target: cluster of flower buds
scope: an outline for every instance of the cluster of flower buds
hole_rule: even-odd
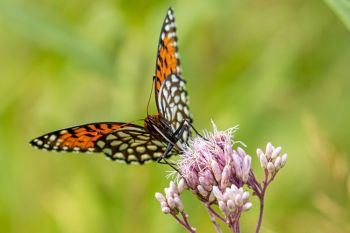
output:
[[[241,148],[234,150],[232,147],[232,135],[236,128],[234,128],[224,131],[218,131],[214,124],[214,133],[210,134],[208,133],[205,138],[200,137],[196,137],[185,150],[181,158],[178,163],[179,172],[185,180],[191,191],[195,193],[202,200],[211,203],[217,202],[212,188],[215,186],[222,192],[233,184],[237,187],[242,187],[248,180],[251,169],[251,157]]]
[[[213,192],[215,196],[218,201],[218,205],[221,211],[228,217],[230,216],[230,217],[239,215],[242,211],[246,211],[250,209],[252,206],[251,202],[249,202],[249,192],[243,190],[243,188],[238,188],[233,184],[232,183],[231,187],[227,187],[224,192],[221,192],[219,188],[216,186],[213,187]]]
[[[180,195],[187,187],[185,182],[182,178],[177,185],[172,181],[170,183],[169,187],[164,189],[165,193],[165,196],[162,194],[158,192],[155,195],[156,199],[160,202],[162,212],[166,214],[168,214],[172,212],[176,214],[179,212],[182,212],[184,207],[180,198]]]
[[[257,149],[257,156],[260,161],[260,164],[263,169],[267,171],[271,174],[273,175],[277,173],[286,163],[287,159],[287,154],[282,154],[284,155],[280,156],[282,148],[280,147],[275,148],[270,142],[266,145],[266,149],[265,154],[261,149]]]

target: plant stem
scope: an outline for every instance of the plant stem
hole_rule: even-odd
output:
[[[222,233],[222,231],[219,224],[216,222],[216,218],[214,217],[217,217],[221,219],[222,217],[211,208],[209,204],[204,203],[204,204],[206,207],[208,211],[210,219],[214,225],[216,229],[217,233]]]
[[[259,196],[260,206],[260,211],[259,216],[258,223],[256,227],[255,233],[259,233],[261,228],[262,222],[264,211],[264,202],[265,192],[267,187],[271,181],[271,179],[269,183],[268,180],[269,172],[265,169],[265,175],[261,191]]]
[[[262,222],[264,211],[264,198],[265,190],[263,190],[262,197],[260,197],[260,209],[259,218],[255,233],[259,233],[260,231],[260,227],[261,229]]]
[[[184,212],[182,210],[181,214],[183,218],[185,223],[189,228],[190,230],[191,228],[191,232],[195,232],[195,230],[193,230],[193,229],[190,225],[188,221],[188,215]]]
[[[185,227],[188,232],[192,233],[196,233],[196,231],[192,229],[192,227],[188,224],[187,219],[185,222],[180,219],[175,213],[171,213],[172,216],[176,219],[178,223],[182,225],[184,227]]]
[[[222,222],[226,223],[226,221],[224,217],[223,217],[219,214],[209,205],[206,205],[205,203],[205,205],[209,212],[216,216],[216,218],[220,219]]]

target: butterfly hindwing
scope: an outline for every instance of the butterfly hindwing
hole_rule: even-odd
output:
[[[157,56],[156,61],[156,66],[154,80],[155,78],[155,92],[157,96],[162,84],[169,74],[173,73],[181,76],[181,71],[179,55],[178,51],[177,42],[176,28],[173,10],[170,7],[164,20],[160,35],[158,46]]]
[[[160,113],[171,125],[173,132],[180,128],[184,123],[185,120],[188,123],[192,123],[192,119],[189,110],[189,100],[186,89],[186,85],[185,81],[179,76],[175,74],[170,74],[167,78],[162,84],[158,97],[158,104]],[[186,124],[182,127],[186,127],[181,137],[181,141],[186,144],[190,135],[190,127]]]
[[[156,160],[163,155],[166,149],[166,145],[162,142],[155,138],[149,133],[145,131],[142,127],[134,125],[134,126],[129,127],[116,130],[102,137],[98,140],[96,144],[100,151],[101,151],[108,157],[113,160],[123,161],[127,163],[138,163],[142,164],[147,161]]]
[[[39,137],[34,139],[30,143],[31,145],[40,149],[52,151],[82,152],[100,152],[100,149],[96,145],[96,141],[103,136],[113,131],[125,127],[127,127],[131,124],[116,122],[102,122],[100,123],[92,123],[63,129],[52,132]]]

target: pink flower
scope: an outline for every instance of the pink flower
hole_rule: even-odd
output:
[[[233,134],[237,129],[237,127],[229,129],[225,131],[219,131],[213,123],[214,133],[209,133],[207,132],[204,138],[198,136],[191,141],[178,162],[178,168],[181,175],[185,180],[190,190],[196,194],[201,200],[219,204],[216,197],[213,193],[213,186],[216,186],[221,192],[225,192],[225,189],[233,185],[239,188],[243,186],[248,180],[251,169],[251,157],[245,153],[243,149],[239,147],[235,150],[233,148]]]

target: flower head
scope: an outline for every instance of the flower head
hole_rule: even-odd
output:
[[[287,158],[287,154],[282,154],[284,155],[280,156],[282,150],[281,146],[276,148],[269,142],[266,147],[265,154],[262,149],[258,148],[257,151],[257,156],[260,161],[260,164],[263,169],[267,171],[271,174],[274,175],[286,164]]]
[[[155,195],[156,199],[160,202],[161,206],[162,212],[166,214],[173,212],[183,211],[183,206],[182,202],[180,198],[180,193],[184,191],[185,188],[186,190],[186,185],[183,179],[181,179],[177,186],[172,180],[170,183],[169,187],[164,189],[165,193],[165,196],[161,193],[157,192]]]
[[[233,143],[232,138],[233,134],[237,129],[237,127],[229,129],[225,131],[218,131],[215,125],[213,123],[214,133],[206,133],[205,138],[199,137],[194,138],[186,149],[178,162],[178,166],[180,174],[185,180],[190,190],[195,193],[203,200],[212,203],[217,202],[217,198],[213,193],[213,186],[217,187],[223,193],[227,187],[234,185],[241,188],[248,180],[251,169],[251,157],[240,147],[236,150],[233,149]]]

